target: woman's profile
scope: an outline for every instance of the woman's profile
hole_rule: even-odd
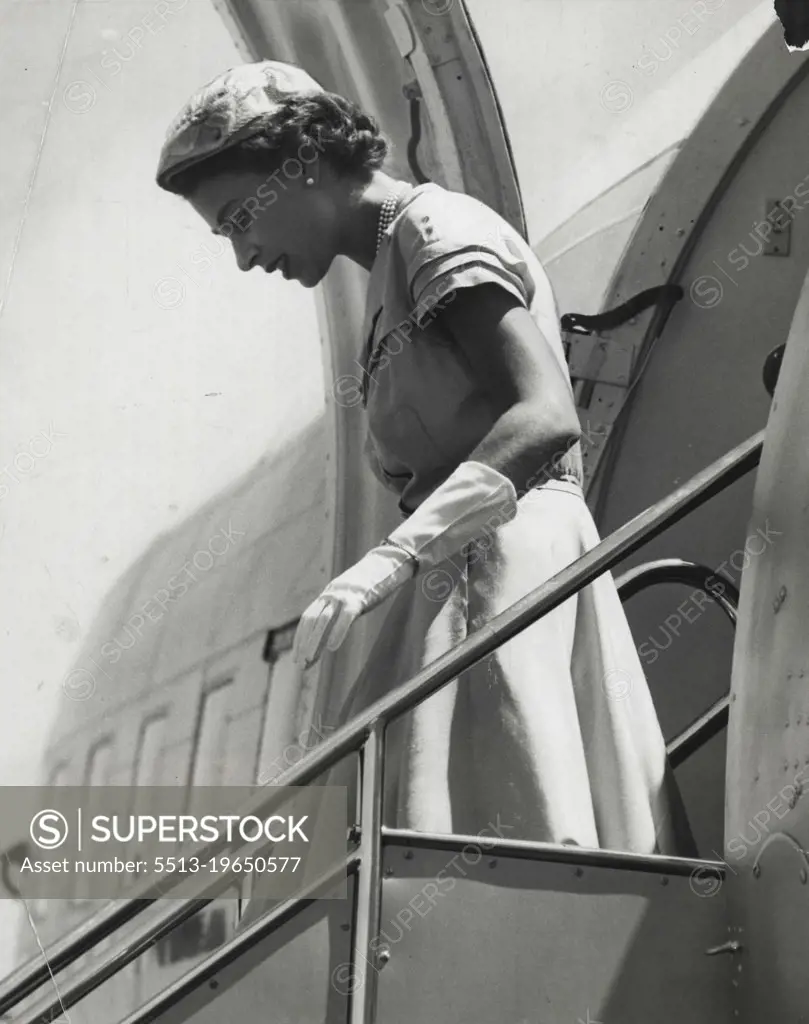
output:
[[[582,490],[581,436],[550,281],[528,244],[501,216],[473,197],[430,183],[415,186],[384,173],[387,143],[374,120],[348,100],[324,90],[300,68],[267,61],[231,69],[195,94],[169,129],[157,173],[160,186],[186,199],[215,233],[229,236],[240,268],[277,272],[313,289],[339,254],[369,271],[364,331],[355,344],[363,368],[361,414],[367,418],[367,458],[378,480],[398,496],[403,521],[385,539],[330,583],[302,615],[295,642],[296,658],[307,667],[344,642],[358,616],[385,602],[387,619],[344,709],[343,720],[420,670],[600,542]],[[386,824],[420,831],[472,835],[496,820],[506,824],[509,838],[651,853],[691,855],[693,845],[644,673],[612,578],[608,573],[474,666],[389,729],[386,769]]]

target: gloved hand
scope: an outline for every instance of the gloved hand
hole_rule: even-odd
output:
[[[294,641],[293,658],[308,667],[320,657],[325,646],[334,651],[340,647],[355,619],[378,605],[426,566],[435,565],[487,530],[491,531],[515,517],[517,510],[517,494],[511,481],[492,467],[473,461],[465,461],[388,537],[353,566],[332,581],[302,615]]]

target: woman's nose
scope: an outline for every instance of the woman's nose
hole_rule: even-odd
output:
[[[257,248],[252,246],[248,247],[236,246],[235,251],[236,258],[239,269],[246,272],[251,270],[257,263],[259,256],[259,252]]]

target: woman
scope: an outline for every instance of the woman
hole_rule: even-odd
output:
[[[388,600],[389,615],[345,710],[343,719],[409,677],[598,543],[598,534],[583,497],[579,425],[562,347],[552,289],[542,268],[526,242],[495,212],[471,197],[430,184],[413,187],[382,172],[387,146],[373,119],[290,65],[266,62],[231,69],[195,95],[169,130],[157,175],[159,185],[186,198],[215,233],[230,236],[240,268],[281,272],[309,288],[318,285],[339,253],[370,272],[363,346],[363,398],[369,430],[368,458],[379,479],[399,495],[403,521],[386,539],[331,583],[301,617],[295,656],[307,666],[343,642],[357,616]],[[694,851],[647,686],[612,578],[606,574],[422,704],[388,730],[387,823],[425,831],[471,834],[499,820],[509,837],[653,853],[688,854]]]

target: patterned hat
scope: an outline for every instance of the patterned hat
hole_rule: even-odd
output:
[[[203,87],[191,97],[169,127],[161,152],[156,181],[164,189],[173,175],[257,133],[278,110],[282,101],[296,95],[324,92],[323,88],[303,70],[293,65],[271,61],[264,61],[230,68]]]

